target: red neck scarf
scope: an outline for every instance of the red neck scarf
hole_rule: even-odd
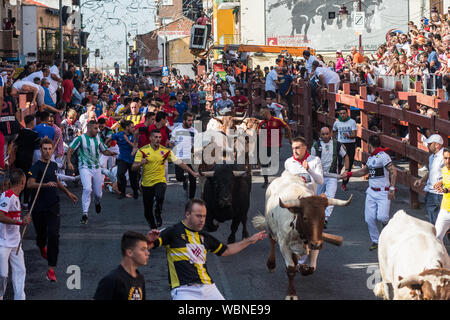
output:
[[[298,161],[301,165],[310,155],[308,151],[306,151],[305,156],[300,160],[295,157],[295,155],[293,156],[294,160]]]
[[[387,148],[383,148],[379,147],[377,148],[372,152],[371,156],[373,156],[379,153],[380,152],[384,151],[385,152],[391,149]]]

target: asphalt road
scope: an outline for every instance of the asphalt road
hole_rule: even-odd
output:
[[[32,226],[27,232],[23,245],[27,267],[26,289],[27,299],[62,299],[66,300],[91,299],[101,278],[120,263],[120,240],[123,233],[128,230],[144,232],[148,231],[143,212],[142,198],[117,200],[115,195],[105,191],[102,202],[103,209],[100,215],[96,214],[91,204],[89,224],[80,225],[81,204],[73,205],[65,195],[61,194],[61,208],[60,251],[56,275],[59,282],[51,283],[45,279],[46,261],[42,259],[34,242],[35,236]],[[317,271],[313,275],[306,277],[297,274],[295,284],[299,298],[311,300],[343,299],[348,300],[360,299],[367,300],[376,299],[371,290],[376,281],[377,261],[377,252],[367,250],[371,244],[364,218],[364,192],[367,187],[367,182],[360,179],[352,179],[348,191],[344,192],[339,188],[336,197],[342,199],[347,199],[351,193],[354,198],[349,207],[336,207],[329,221],[327,232],[343,236],[345,241],[340,248],[326,243],[319,254]],[[277,267],[275,273],[268,273],[265,265],[269,250],[269,240],[265,239],[236,255],[227,257],[218,257],[212,254],[208,255],[208,269],[214,281],[226,299],[272,300],[284,299],[287,287],[287,279],[284,263],[277,247]],[[170,300],[167,266],[164,249],[152,250],[148,265],[140,269],[146,280],[147,300]],[[165,228],[182,220],[185,197],[181,184],[176,182],[174,175],[170,174],[163,215]],[[250,221],[253,216],[264,212],[264,191],[261,187],[263,180],[261,176],[254,176],[249,214],[249,230],[251,234],[256,232]],[[409,210],[407,189],[400,187],[397,197],[391,204],[391,215],[401,208],[414,216],[425,220],[425,209]],[[214,236],[225,242],[229,235],[231,222],[221,224]],[[73,288],[73,270],[79,268],[81,277],[80,288]],[[292,152],[285,146],[282,150],[282,159],[286,159]],[[70,189],[81,198],[81,187]],[[12,298],[10,282],[5,299]],[[238,228],[237,240],[241,239],[242,226]]]

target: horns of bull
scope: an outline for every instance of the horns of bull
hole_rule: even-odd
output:
[[[301,201],[300,199],[290,200],[283,202],[280,197],[279,200],[279,204],[281,208],[285,208],[287,209],[296,207],[300,207],[301,205]]]
[[[243,117],[233,117],[233,120],[238,121],[244,121],[242,120],[246,119],[247,115],[247,111],[246,110]]]
[[[328,205],[341,206],[347,206],[352,200],[353,195],[352,194],[348,200],[342,200],[331,198],[327,198],[328,200]]]
[[[247,174],[249,172],[245,171],[233,171],[233,175],[236,176],[243,176]]]

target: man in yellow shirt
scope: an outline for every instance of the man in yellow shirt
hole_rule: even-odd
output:
[[[132,169],[137,170],[143,166],[142,187],[143,193],[144,211],[145,217],[151,229],[159,228],[162,224],[161,214],[167,183],[165,175],[165,162],[169,161],[179,166],[193,176],[198,178],[199,174],[195,172],[179,159],[174,154],[171,150],[160,145],[161,138],[161,134],[159,130],[152,130],[150,134],[150,143],[137,151]],[[153,214],[153,209],[155,198],[156,199],[155,217]]]
[[[442,170],[443,179],[435,184],[434,187],[436,190],[444,193],[439,214],[438,215],[435,225],[437,238],[441,241],[443,241],[443,239],[450,227],[450,148],[446,147],[443,152],[444,163],[445,165]]]

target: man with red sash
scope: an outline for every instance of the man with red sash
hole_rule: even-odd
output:
[[[299,176],[303,178],[309,188],[316,194],[317,185],[322,185],[324,182],[321,158],[311,155],[310,154],[307,149],[307,144],[306,140],[302,137],[297,137],[293,139],[292,146],[293,156],[289,158],[285,162],[285,170],[289,172],[290,174]]]
[[[369,249],[371,251],[377,249],[379,236],[380,234],[376,222],[380,221],[384,227],[390,219],[390,202],[394,197],[396,189],[395,187],[396,181],[396,170],[392,162],[390,157],[386,152],[390,148],[382,148],[380,138],[375,135],[371,135],[368,141],[368,148],[370,155],[367,161],[366,166],[359,170],[354,172],[347,172],[340,175],[342,179],[353,177],[361,177],[369,173],[369,186],[366,191],[365,212],[365,220],[368,226],[368,229],[372,244]]]

